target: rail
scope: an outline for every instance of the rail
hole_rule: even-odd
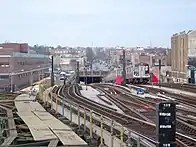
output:
[[[189,134],[187,135],[183,135],[182,133],[176,132],[177,136],[177,142],[179,145],[186,144],[185,146],[189,145],[187,144],[192,144],[196,146],[196,141],[195,143],[196,138],[193,138],[193,137],[196,132],[195,127],[186,123],[182,121],[177,118],[177,123],[176,123],[179,130],[177,131],[181,130],[179,131],[183,131]],[[120,86],[121,90],[119,91],[121,91],[128,96],[132,95],[130,93],[130,91],[128,94],[127,90],[129,90],[125,87]],[[140,98],[141,100],[141,98],[137,96],[139,100]],[[116,87],[119,88],[119,86]],[[123,88],[124,92],[122,90]],[[146,101],[145,98],[144,101]],[[155,105],[155,102],[154,103]],[[185,137],[182,137],[183,136]]]
[[[62,98],[65,102],[66,101],[71,104],[76,106],[76,110],[79,107],[83,108],[85,107],[85,110],[91,111],[92,110],[90,106],[90,108],[87,108],[87,106],[82,106],[83,105],[76,103],[78,102],[74,102],[71,100],[64,99],[65,96],[60,96],[63,95],[59,93],[61,93],[59,89],[59,92],[58,97],[61,97],[57,99],[59,100],[57,101],[62,102]],[[129,129],[128,130],[130,131],[135,134],[136,134],[142,138],[146,140],[150,141],[150,142],[155,144],[156,142],[155,140],[145,136],[141,134],[136,132],[136,131]],[[125,114],[126,118],[130,118],[129,119],[131,118],[132,122],[135,120],[136,122],[136,119],[138,124],[138,121],[144,124],[147,124],[151,126],[151,125],[154,126],[154,124],[148,123],[144,121],[142,121],[138,119],[130,117],[126,115]],[[115,116],[116,120],[122,119],[121,120],[125,121],[127,120],[121,117],[123,116],[119,117],[117,116],[121,114],[116,115],[118,114],[113,115],[115,114],[112,115],[113,119]],[[104,113],[102,109],[101,114],[100,111],[101,110],[97,111],[96,110],[96,114],[94,110],[93,112],[97,115],[99,114],[99,116]],[[108,118],[106,119],[110,120],[112,119],[106,116],[111,116],[111,114],[107,113],[105,113],[104,118]],[[100,119],[97,120],[100,122]],[[62,86],[61,89],[63,88]],[[120,125],[119,122],[118,124]]]
[[[182,83],[159,83],[161,84],[156,84],[158,87],[159,85],[165,87],[174,88],[186,91],[190,92],[194,92],[192,93],[196,92],[196,85],[192,84]]]

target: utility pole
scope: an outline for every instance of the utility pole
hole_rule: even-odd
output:
[[[86,88],[87,91],[87,79],[88,81],[87,76],[87,63],[85,62],[84,66],[84,70],[85,74],[84,81]]]
[[[76,83],[79,84],[80,83],[79,79],[80,81],[79,76],[79,62],[77,60],[76,67]]]
[[[87,79],[88,81],[87,76],[87,70],[85,66],[85,79],[86,91],[87,89]]]
[[[95,59],[93,59],[90,64],[91,76],[91,83],[93,83],[93,60]]]
[[[51,74],[51,87],[54,86],[54,65],[53,67],[54,63],[54,60],[52,55],[51,60],[52,60],[51,63],[51,69],[52,67]]]
[[[161,59],[159,59],[159,88],[161,85],[160,86],[161,83]]]
[[[123,50],[123,69],[122,73],[123,81],[123,86],[126,86],[126,65],[125,54],[125,50]]]

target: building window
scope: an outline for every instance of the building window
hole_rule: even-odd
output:
[[[17,76],[21,79],[22,78],[22,74],[20,74]]]
[[[1,65],[1,67],[9,67],[9,65]]]
[[[1,75],[0,77],[0,81],[1,80],[9,79],[9,75]]]
[[[0,65],[2,67],[9,67],[9,62],[1,62]]]

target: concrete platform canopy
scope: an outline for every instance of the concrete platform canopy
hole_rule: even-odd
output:
[[[17,113],[29,128],[34,140],[36,141],[45,140],[54,140],[58,138],[62,143],[63,145],[67,146],[72,145],[76,146],[87,145],[87,143],[80,138],[71,128],[57,119],[45,110],[38,102],[32,101],[32,97],[31,99],[30,97],[28,102],[27,100],[29,96],[30,95],[24,94],[17,96],[15,103],[16,107],[18,111]]]

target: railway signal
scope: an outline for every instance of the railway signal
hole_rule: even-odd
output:
[[[159,58],[159,88],[161,85],[160,86],[161,83],[161,60]]]
[[[176,135],[176,104],[173,102],[161,102],[156,105],[157,122],[156,126],[157,130],[157,141],[158,139],[157,147],[175,147]]]
[[[126,84],[126,63],[125,59],[126,61],[125,57],[126,55],[125,54],[125,50],[123,50],[123,72],[122,70],[123,83],[122,83],[124,87]]]

